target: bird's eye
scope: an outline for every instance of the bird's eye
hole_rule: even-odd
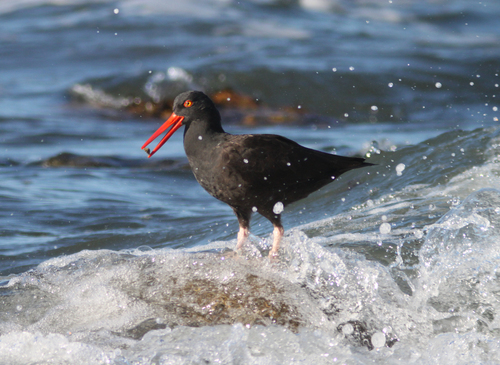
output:
[[[191,107],[193,103],[192,102],[191,100],[186,100],[183,105],[185,106],[183,107]]]

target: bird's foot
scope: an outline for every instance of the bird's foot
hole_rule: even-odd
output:
[[[275,263],[279,261],[279,256],[278,252],[276,252],[270,251],[268,257],[271,263]]]

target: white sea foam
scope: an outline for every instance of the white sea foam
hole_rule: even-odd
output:
[[[456,363],[500,361],[500,346],[495,334],[500,325],[496,317],[500,308],[495,293],[499,290],[496,271],[499,266],[500,191],[489,189],[475,192],[428,229],[421,252],[422,263],[417,269],[419,276],[412,296],[400,290],[389,268],[345,249],[324,249],[321,239],[310,239],[299,230],[291,230],[284,239],[279,264],[252,255],[236,259],[224,246],[232,246],[234,242],[217,242],[190,252],[181,250],[87,251],[46,261],[36,269],[12,278],[3,289],[3,311],[0,323],[0,362],[14,364],[56,361],[80,364],[139,362],[177,363],[205,361],[227,363],[291,363],[306,362],[331,363],[332,359],[353,363],[397,363],[400,358],[412,358],[414,363],[430,364],[451,359]],[[256,309],[273,308],[263,316]]]

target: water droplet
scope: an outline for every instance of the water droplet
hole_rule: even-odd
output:
[[[371,110],[374,111],[378,111],[378,107],[376,105],[372,105],[374,106],[371,106]]]
[[[273,212],[276,214],[281,214],[283,212],[284,208],[284,206],[282,202],[277,202],[273,207]]]
[[[379,230],[381,234],[389,234],[391,231],[391,225],[389,223],[385,222],[380,225]]]
[[[405,169],[405,164],[401,163],[396,166],[397,177],[398,176],[402,176],[402,173]]]
[[[345,117],[347,118],[349,116],[348,113],[345,113],[344,116]]]
[[[342,328],[342,333],[345,335],[349,335],[353,333],[354,332],[354,328],[351,323],[346,323]]]
[[[350,71],[354,71],[356,69],[352,66],[350,66],[349,69]]]
[[[243,162],[247,164],[249,162],[248,159],[243,159]]]
[[[376,348],[379,348],[384,346],[386,342],[385,334],[381,332],[377,332],[372,335],[371,340],[372,345]]]
[[[332,68],[333,73],[334,72],[337,72],[337,68]]]
[[[198,139],[201,140],[204,138],[200,135],[199,137],[198,135]]]
[[[436,82],[435,85],[435,87],[439,89],[440,87],[441,89],[442,85],[440,82]]]
[[[119,13],[119,9],[117,8],[114,9],[114,14],[118,14]]]
[[[289,162],[287,162],[287,166],[291,166],[291,163]]]
[[[394,84],[391,82],[389,84],[388,82],[388,87],[392,88]]]
[[[252,211],[255,212],[257,212],[258,208],[257,210],[257,207],[253,206],[255,207],[252,207]]]

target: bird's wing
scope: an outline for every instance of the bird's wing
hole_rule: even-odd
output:
[[[304,147],[293,141],[284,137],[275,135],[231,135],[226,144],[222,155],[229,165],[240,168],[243,174],[260,174],[283,181],[289,181],[293,180],[304,181],[329,177],[337,177],[344,172],[363,165],[364,159],[338,156]]]
[[[284,197],[296,194],[297,198],[306,196],[330,182],[341,174],[349,170],[363,165],[363,159],[337,156],[304,147],[293,141],[277,135],[228,135],[227,139],[222,148],[219,162],[222,170],[223,165],[225,173],[232,175],[230,179],[225,179],[226,182],[230,180],[235,184],[234,189],[244,187],[247,194],[269,190],[282,193]]]

